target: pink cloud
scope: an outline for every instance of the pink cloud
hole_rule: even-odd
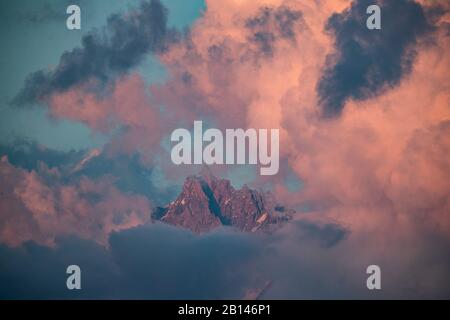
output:
[[[52,245],[56,237],[74,234],[86,239],[92,239],[106,246],[108,237],[111,232],[133,227],[150,221],[151,206],[147,198],[143,196],[124,194],[114,186],[114,178],[105,176],[95,180],[83,177],[77,182],[70,184],[61,183],[58,179],[58,172],[54,170],[47,173],[45,166],[38,172],[33,170],[29,172],[11,165],[6,157],[2,157],[0,164],[0,172],[2,177],[0,205],[0,241],[14,246],[28,240],[33,240],[39,243]]]
[[[158,111],[151,105],[145,83],[139,75],[135,74],[122,78],[109,88],[109,92],[102,95],[96,94],[89,90],[90,84],[57,94],[49,98],[49,112],[52,117],[63,118],[83,122],[96,132],[114,133],[115,135],[110,147],[111,152],[119,152],[132,153],[136,151],[147,154],[157,148],[162,135],[160,116]],[[115,133],[118,129],[120,133]]]

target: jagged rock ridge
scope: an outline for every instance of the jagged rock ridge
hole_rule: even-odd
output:
[[[165,208],[158,208],[153,214],[153,219],[190,229],[196,233],[206,232],[222,225],[227,226],[233,226],[243,231],[254,232],[259,230],[270,231],[282,222],[290,219],[293,212],[292,210],[286,210],[283,206],[277,205],[270,194],[253,190],[245,186],[238,190],[234,189],[228,180],[217,178],[211,174],[205,174],[200,176],[191,176],[186,179],[181,193],[176,200],[172,202]]]

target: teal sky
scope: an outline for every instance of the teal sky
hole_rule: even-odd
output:
[[[104,26],[107,18],[110,14],[124,11],[129,8],[139,4],[140,0],[97,0],[93,1],[29,0],[0,2],[0,29],[2,48],[0,55],[0,143],[13,143],[17,139],[24,139],[33,140],[48,147],[60,150],[65,150],[87,148],[100,145],[107,141],[108,137],[93,133],[83,124],[65,120],[55,120],[48,117],[45,108],[23,108],[11,107],[8,103],[21,88],[27,75],[32,72],[56,65],[62,53],[79,45],[83,35],[95,29],[99,29]],[[200,16],[205,6],[203,0],[161,0],[169,10],[169,25],[181,29],[189,26]],[[164,81],[166,74],[163,66],[153,57],[149,55],[143,63],[137,69],[149,83],[157,81]],[[78,4],[81,9],[81,30],[67,30],[66,25],[66,7],[70,4]]]

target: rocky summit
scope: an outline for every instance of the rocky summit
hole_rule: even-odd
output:
[[[228,180],[217,178],[211,174],[203,174],[199,176],[191,176],[186,179],[181,193],[177,199],[164,208],[158,207],[153,214],[153,220],[159,220],[166,223],[186,228],[196,233],[207,232],[219,226],[232,226],[246,232],[264,231],[269,232],[292,217],[294,210],[288,210],[275,202],[271,194],[253,190],[246,186],[236,191]]]

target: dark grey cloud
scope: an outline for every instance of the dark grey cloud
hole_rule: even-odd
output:
[[[19,248],[10,248],[6,246],[0,245],[0,255],[2,263],[0,265],[0,299],[73,299],[102,297],[103,298],[114,298],[114,293],[118,286],[118,276],[113,263],[107,250],[93,242],[76,238],[69,237],[59,240],[55,248],[38,245],[32,242],[25,243]],[[66,287],[66,267],[73,264],[79,265],[82,271],[82,291],[69,291]]]
[[[145,228],[139,228],[118,233],[112,235],[110,241],[112,254],[115,260],[120,266],[130,287],[130,295],[136,298],[141,297],[161,299],[203,299],[240,298],[244,294],[243,290],[249,283],[248,274],[249,270],[245,267],[247,262],[259,255],[260,249],[257,242],[257,238],[253,238],[247,234],[236,232],[230,229],[220,229],[208,234],[196,235],[186,230],[172,227],[162,224],[158,224]]]
[[[125,73],[140,62],[147,53],[157,53],[165,50],[168,45],[177,38],[177,32],[167,27],[167,9],[157,0],[143,1],[137,10],[132,10],[124,14],[114,14],[108,18],[106,27],[100,32],[92,32],[82,37],[82,46],[63,53],[58,64],[54,70],[40,70],[29,75],[26,80],[24,86],[13,100],[13,104],[22,105],[38,101],[56,92],[63,91],[92,79],[98,80],[100,84],[113,80],[115,76]]]
[[[325,116],[334,116],[340,113],[346,100],[350,98],[361,100],[378,94],[387,88],[397,85],[405,75],[409,73],[415,57],[414,45],[419,37],[429,32],[432,28],[427,22],[423,8],[416,2],[408,0],[387,1],[359,0],[352,3],[349,9],[341,13],[334,14],[329,18],[326,29],[334,34],[337,53],[329,57],[329,63],[317,87]],[[377,3],[381,9],[382,30],[369,30],[366,26],[366,20],[368,16],[366,12],[367,6]]]
[[[93,242],[71,237],[57,239],[56,247],[50,248],[29,242],[15,249],[0,245],[0,299],[23,298],[44,299],[56,298],[67,299],[89,298],[106,299],[210,299],[243,298],[248,291],[261,289],[269,280],[272,284],[262,297],[267,299],[322,298],[449,298],[448,284],[449,254],[442,254],[448,246],[448,242],[426,235],[414,244],[414,249],[409,253],[410,242],[393,242],[389,248],[380,251],[379,244],[362,235],[353,238],[340,236],[347,231],[336,225],[328,226],[294,222],[272,234],[255,234],[238,232],[228,228],[217,229],[207,234],[196,235],[187,230],[163,224],[150,224],[111,234],[108,248],[101,247]],[[366,289],[366,267],[376,263],[382,267],[382,291],[374,292]],[[82,291],[70,291],[66,289],[66,267],[71,264],[80,265],[82,272]]]
[[[29,242],[18,248],[10,248],[0,245],[0,280],[2,284],[0,288],[0,299],[23,299],[34,298],[43,299],[60,298],[64,299],[93,298],[106,299],[110,298],[179,299],[204,299],[243,298],[247,289],[254,289],[264,285],[267,280],[277,279],[280,275],[271,273],[278,272],[273,259],[279,259],[272,246],[285,236],[271,238],[266,235],[258,235],[238,232],[228,228],[222,228],[206,234],[196,235],[187,230],[163,224],[152,224],[114,233],[110,236],[109,249],[99,246],[93,242],[71,237],[57,239],[57,245],[53,248],[42,246]],[[68,291],[64,285],[67,278],[65,271],[69,264],[79,265],[82,271],[82,291]],[[309,240],[305,233],[304,242],[315,243]],[[321,238],[320,234],[313,236]]]
[[[39,144],[36,142],[23,139],[18,139],[12,144],[0,144],[0,156],[7,156],[10,163],[16,167],[20,167],[29,171],[35,169],[37,169],[40,162],[46,164],[48,168],[60,167],[80,160],[83,156],[85,152],[72,150],[68,152],[51,149]]]
[[[347,237],[350,232],[339,225],[335,224],[327,224],[321,225],[313,223],[306,221],[298,221],[297,226],[302,232],[298,233],[305,239],[315,239],[322,247],[327,248],[334,247],[332,246],[336,245]]]
[[[302,13],[299,11],[293,10],[286,6],[281,6],[276,8],[266,7],[260,9],[257,16],[247,19],[246,23],[246,27],[251,31],[250,42],[256,43],[265,55],[270,56],[273,54],[273,46],[275,41],[279,38],[289,39],[290,40],[295,41],[295,28],[302,23]]]
[[[111,235],[109,250],[94,243],[76,238],[59,239],[56,248],[50,248],[28,243],[16,249],[0,246],[0,258],[2,262],[0,266],[0,299],[22,299],[33,298],[42,299],[61,298],[65,299],[92,298],[106,299],[111,298],[172,299],[241,298],[242,290],[248,282],[245,276],[249,270],[244,267],[246,262],[258,253],[257,241],[247,235],[224,229],[213,233],[200,236],[195,235],[188,231],[161,224],[156,224],[132,229]],[[82,273],[82,291],[68,291],[65,286],[67,277],[65,270],[69,264],[79,265]]]

